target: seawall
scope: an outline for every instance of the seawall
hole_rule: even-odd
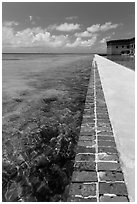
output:
[[[91,75],[86,99],[85,106],[79,139],[77,147],[74,167],[74,171],[72,176],[72,180],[69,191],[69,196],[68,201],[76,201],[81,202],[85,201],[94,202],[123,202],[134,201],[134,188],[135,190],[134,181],[134,149],[134,124],[135,126],[134,117],[134,72],[105,58],[98,55],[95,55],[92,65],[91,71]]]

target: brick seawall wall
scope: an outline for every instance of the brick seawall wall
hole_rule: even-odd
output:
[[[124,181],[124,176],[121,167],[119,157],[111,124],[103,91],[98,70],[96,63],[93,63],[94,66],[91,67],[91,74],[88,88],[83,117],[79,139],[77,146],[75,161],[74,166],[74,171],[72,176],[72,180],[70,185],[68,202],[129,202],[128,195],[126,185]]]

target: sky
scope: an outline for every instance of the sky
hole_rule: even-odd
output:
[[[131,38],[135,36],[135,2],[2,2],[2,48],[3,52],[9,52],[16,53],[20,52],[51,53],[104,53],[106,52],[106,41],[110,40],[119,39],[124,39]]]

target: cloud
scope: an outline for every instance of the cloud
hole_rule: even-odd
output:
[[[76,38],[76,40],[72,43],[70,43],[70,42],[66,44],[66,47],[74,48],[75,47],[91,47],[93,44],[94,46],[94,44],[96,41],[97,37],[95,35],[93,38],[86,40],[82,40],[80,37]]]
[[[117,28],[120,24],[113,24],[110,22],[106,22],[105,24],[99,25],[101,24],[96,24],[91,26],[87,28],[87,32],[88,31],[92,33],[99,32],[99,31],[103,31],[104,32],[108,30]]]
[[[93,36],[93,34],[88,32],[89,31],[85,31],[80,33],[75,33],[75,36],[78,37],[89,37]]]
[[[100,24],[95,24],[97,25],[92,25],[92,26],[87,28],[87,31],[93,33],[98,32],[100,29]]]
[[[20,24],[19,23],[15,21],[4,21],[3,24],[3,26],[8,27],[16,26]]]
[[[32,21],[32,16],[29,16],[29,20]]]
[[[68,35],[53,35],[45,29],[39,28],[41,27],[29,28],[25,29],[17,32],[15,32],[13,28],[7,26],[3,26],[2,33],[3,31],[2,39],[3,47],[9,46],[12,47],[58,47],[65,46],[68,41]]]
[[[106,43],[106,41],[111,39],[111,36],[106,36],[108,37],[104,37],[101,41],[100,39],[100,43]]]
[[[78,19],[78,16],[70,16],[65,18],[67,20],[74,20]]]
[[[12,28],[8,26],[3,26],[2,31],[2,41],[3,45],[11,45],[14,38],[14,32],[13,28]]]
[[[37,19],[37,17],[31,16],[29,16],[29,21],[30,21],[32,25],[36,24],[35,19]]]
[[[31,28],[27,28],[22,30],[16,31],[14,27],[14,25],[18,25],[18,23],[17,23],[13,21],[9,22],[4,22],[3,24],[2,33],[2,40],[3,48],[9,47],[12,48],[17,48],[22,47],[26,48],[33,47],[39,47],[58,48],[70,48],[81,47],[85,48],[89,47],[90,48],[96,42],[97,38],[97,34],[93,34],[86,31],[69,35],[65,34],[56,35],[51,32],[48,28],[35,27]],[[78,24],[71,24],[66,23],[59,25],[60,26],[54,25],[54,29],[61,31],[67,31],[69,32],[76,29],[80,29],[80,25]],[[91,38],[87,40],[83,40],[84,36],[85,37]],[[33,18],[30,19],[33,21]]]
[[[56,24],[52,25],[51,24],[48,28],[52,30],[54,30],[54,29],[59,31],[70,32],[75,30],[79,30],[80,28],[80,24],[75,23],[77,24],[70,23],[72,24],[66,23],[63,24],[57,25]]]

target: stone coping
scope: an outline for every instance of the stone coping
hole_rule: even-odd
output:
[[[125,67],[103,57],[95,54],[94,60],[97,64],[98,69],[104,94],[108,109],[109,115],[113,129],[118,151],[120,152],[120,158],[122,166],[122,170],[123,170],[126,183],[129,194],[130,201],[135,201],[135,72]]]

